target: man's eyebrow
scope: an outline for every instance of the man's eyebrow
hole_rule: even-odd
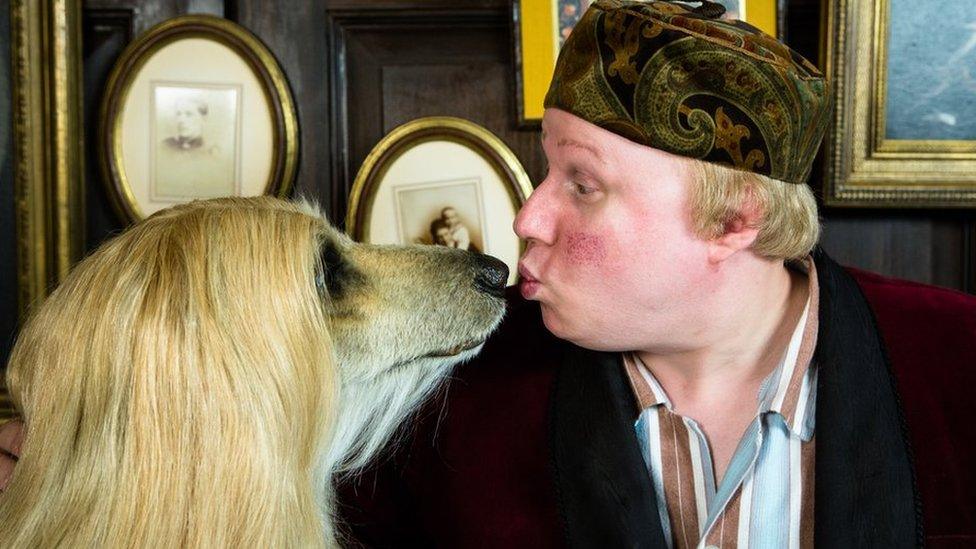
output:
[[[566,147],[580,148],[589,152],[601,163],[605,164],[607,163],[600,149],[591,145],[567,138],[562,138],[557,143],[557,147],[568,146]]]

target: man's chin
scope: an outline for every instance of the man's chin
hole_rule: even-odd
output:
[[[576,332],[565,321],[563,317],[550,305],[543,301],[540,301],[541,312],[544,324],[549,331],[558,338],[574,342],[573,336]]]
[[[616,345],[608,344],[611,338],[605,337],[606,332],[602,332],[591,323],[585,322],[586,315],[567,315],[571,318],[580,319],[576,322],[566,322],[566,316],[557,313],[553,307],[544,302],[540,302],[544,326],[555,336],[582,348],[599,351],[618,351]]]

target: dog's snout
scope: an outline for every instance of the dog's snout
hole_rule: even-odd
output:
[[[496,296],[503,296],[509,272],[507,265],[503,262],[491,256],[480,254],[475,254],[478,270],[474,282],[477,289],[488,294]]]

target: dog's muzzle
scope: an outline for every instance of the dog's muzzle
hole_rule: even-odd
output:
[[[482,254],[475,254],[475,259],[479,270],[474,279],[474,284],[475,288],[482,292],[495,297],[503,298],[505,288],[509,273],[508,266],[503,262],[491,256]]]

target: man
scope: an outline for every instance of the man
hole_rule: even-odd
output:
[[[475,362],[459,369],[444,399],[433,404],[391,457],[347,484],[343,506],[351,537],[367,546],[469,547],[896,547],[976,544],[975,408],[967,390],[976,384],[976,297],[842,269],[815,247],[819,231],[815,201],[805,182],[830,115],[827,87],[816,67],[744,23],[716,20],[722,9],[666,3],[602,0],[585,13],[562,50],[546,102],[542,142],[550,170],[517,217],[514,229],[528,244],[520,265],[522,299],[512,298],[507,319]]]

